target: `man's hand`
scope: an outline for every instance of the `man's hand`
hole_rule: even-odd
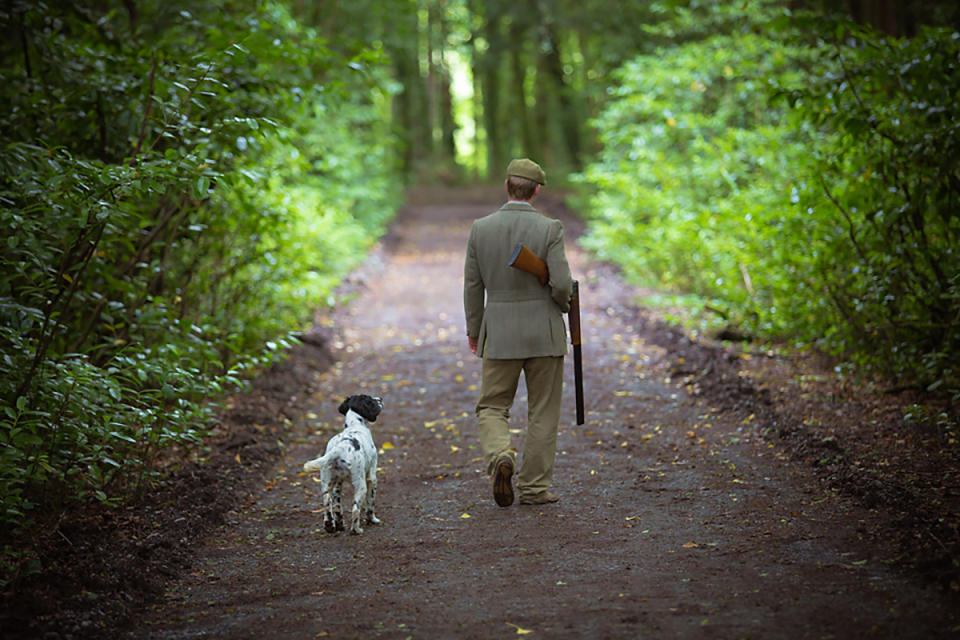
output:
[[[475,355],[477,355],[478,347],[478,337],[468,337],[468,345],[471,352]]]

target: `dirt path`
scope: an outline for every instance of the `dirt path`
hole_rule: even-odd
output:
[[[756,438],[752,418],[715,409],[656,374],[665,352],[645,342],[631,325],[630,295],[608,270],[588,264],[568,239],[568,253],[583,293],[587,425],[574,427],[572,393],[567,399],[560,436],[555,490],[563,499],[554,506],[497,508],[479,461],[473,419],[480,365],[465,348],[461,297],[462,255],[470,222],[500,205],[497,192],[454,204],[414,202],[401,213],[383,247],[353,278],[356,296],[348,307],[318,321],[333,337],[338,363],[315,378],[298,403],[297,435],[262,487],[199,548],[191,572],[171,586],[126,638],[506,638],[529,634],[535,638],[914,638],[950,637],[960,622],[938,591],[908,579],[891,560],[897,551],[867,542],[864,533],[884,517],[832,494],[768,442]],[[386,407],[374,427],[375,441],[382,448],[378,513],[384,522],[360,536],[324,534],[316,483],[299,470],[342,424],[336,407],[344,396],[360,392],[382,395]],[[516,429],[523,430],[526,406],[522,388],[514,414]],[[576,235],[578,223],[567,219],[568,237]]]

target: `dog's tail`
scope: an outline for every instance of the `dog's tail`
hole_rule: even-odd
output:
[[[317,472],[321,471],[326,461],[326,455],[320,457],[310,461],[306,462],[303,466],[303,470],[306,472]]]
[[[304,472],[320,472],[328,463],[330,467],[338,472],[349,472],[350,468],[349,464],[339,456],[337,452],[331,452],[313,460],[306,462],[303,467]]]

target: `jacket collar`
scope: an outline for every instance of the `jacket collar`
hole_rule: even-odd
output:
[[[509,201],[501,207],[501,210],[522,211],[537,211],[529,202],[521,201]]]

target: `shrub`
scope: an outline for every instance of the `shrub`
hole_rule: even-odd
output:
[[[876,365],[932,389],[960,388],[960,248],[960,103],[956,89],[960,84],[960,34],[947,29],[925,29],[912,39],[895,39],[845,22],[835,27],[838,40],[824,44],[819,51],[826,64],[787,94],[801,124],[813,123],[824,134],[813,138],[806,161],[797,168],[806,177],[799,198],[817,254],[805,267],[805,278],[815,284],[813,292],[829,301],[829,315],[806,324],[806,331],[822,330],[829,335],[828,345],[864,365]]]
[[[619,262],[631,276],[646,283],[698,294],[755,335],[812,343],[870,369],[935,389],[960,389],[956,364],[960,350],[960,277],[958,197],[958,73],[960,36],[947,30],[925,30],[914,39],[892,39],[860,27],[791,15],[771,2],[752,2],[739,21],[731,22],[721,3],[700,5],[700,13],[683,10],[665,29],[676,43],[628,63],[618,72],[611,102],[595,122],[603,149],[579,179],[587,186],[587,208],[594,216],[586,243],[601,256]],[[719,16],[728,32],[708,37],[701,24]],[[809,34],[836,34],[835,43]]]
[[[241,382],[245,373],[275,357],[372,241],[394,207],[397,195],[387,123],[380,57],[374,49],[349,60],[327,49],[315,34],[299,26],[280,4],[264,3],[249,11],[242,3],[208,1],[178,8],[175,3],[137,3],[129,15],[87,7],[17,5],[0,13],[4,33],[15,35],[1,46],[0,93],[7,108],[0,117],[0,338],[0,407],[0,519],[10,531],[22,526],[39,503],[55,516],[58,506],[91,498],[114,503],[150,475],[155,454],[174,445],[189,449],[199,444],[213,414],[210,401]]]

